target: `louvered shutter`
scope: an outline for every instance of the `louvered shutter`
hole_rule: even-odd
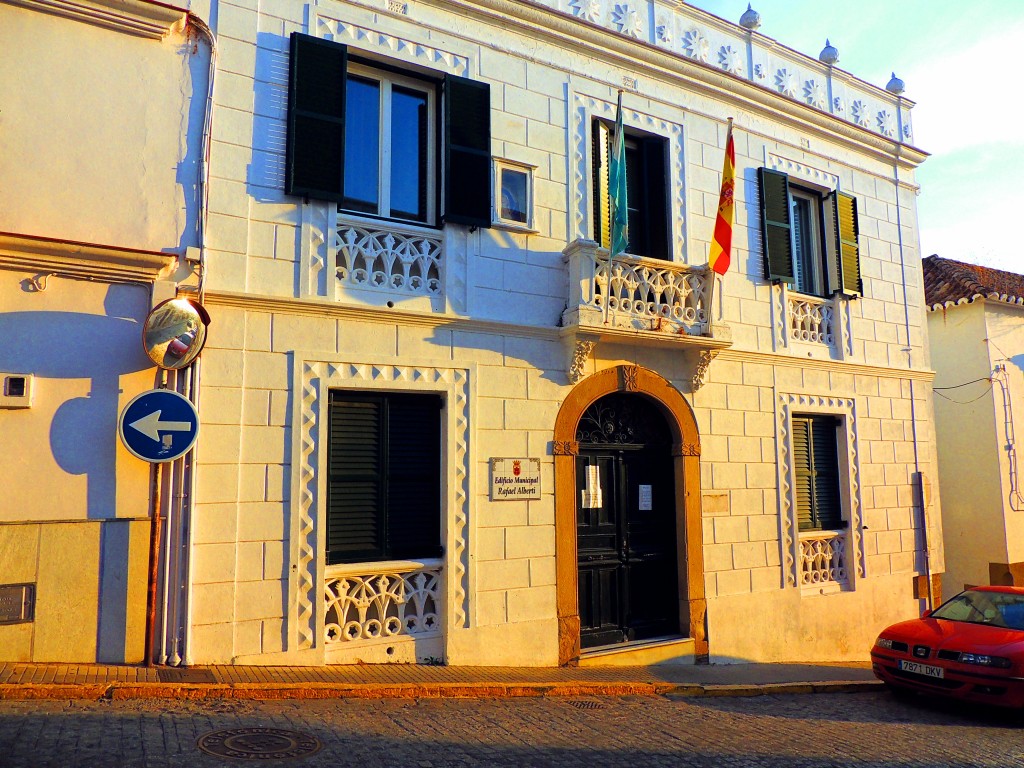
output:
[[[788,182],[788,175],[763,168],[758,169],[764,254],[765,277],[771,281],[793,283],[795,279],[791,238],[791,221]]]
[[[610,146],[610,129],[602,121],[594,120],[592,126],[593,205],[594,217],[594,239],[601,246],[610,247],[611,239],[609,158]]]
[[[342,198],[344,152],[347,49],[344,45],[298,33],[292,33],[290,41],[290,71],[287,119],[288,123],[285,164],[285,194],[340,202]]]
[[[836,529],[843,526],[839,485],[839,474],[837,444],[837,422],[832,418],[816,418],[811,420],[812,444],[813,492],[815,517],[815,527],[822,530]]]
[[[444,83],[444,129],[445,135],[444,206],[443,217],[446,222],[489,228],[491,221],[490,89],[488,84],[448,74]]]
[[[400,395],[390,397],[388,416],[388,473],[387,478],[388,516],[388,554],[390,559],[410,559],[441,556],[440,449],[440,428],[441,398],[435,395]]]
[[[796,509],[799,530],[811,530],[815,529],[813,494],[813,474],[811,462],[811,423],[809,419],[794,417],[792,421],[792,460],[794,469]]]
[[[859,254],[859,224],[856,197],[840,192],[835,192],[836,226],[838,240],[836,248],[838,258],[839,288],[844,295],[851,296],[863,295]]]
[[[383,490],[384,459],[381,438],[384,405],[379,398],[365,399],[347,399],[339,392],[332,392],[329,407],[329,431],[327,509],[327,563],[336,563],[384,559],[384,495]]]

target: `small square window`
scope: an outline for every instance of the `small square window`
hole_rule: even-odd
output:
[[[520,229],[531,230],[533,225],[532,206],[532,167],[513,163],[503,160],[497,160],[495,165],[496,177],[495,223],[501,224]]]

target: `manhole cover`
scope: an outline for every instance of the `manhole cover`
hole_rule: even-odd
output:
[[[606,705],[597,701],[579,700],[574,700],[569,702],[570,705],[582,710],[588,710],[603,709]]]
[[[199,749],[214,756],[245,760],[263,760],[300,758],[315,754],[323,747],[319,740],[307,734],[286,730],[261,727],[249,727],[220,730],[206,734],[198,740],[197,745]]]

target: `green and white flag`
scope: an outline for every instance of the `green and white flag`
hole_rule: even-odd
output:
[[[626,251],[628,247],[628,215],[625,147],[622,112],[622,92],[620,89],[618,96],[616,119],[612,142],[609,170],[611,229],[611,246],[610,255],[612,259]]]

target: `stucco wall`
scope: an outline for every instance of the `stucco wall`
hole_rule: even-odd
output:
[[[199,77],[198,94],[205,89],[203,56],[196,56],[180,29],[161,41],[145,39],[26,8],[0,4],[0,47],[14,52],[0,72],[0,91],[5,95],[0,127],[4,137],[4,151],[0,156],[0,231],[152,250],[168,250],[193,243],[197,209],[194,189],[199,147],[197,131],[191,145],[184,139],[191,120],[193,129],[201,123],[201,98],[192,103],[193,79]]]

